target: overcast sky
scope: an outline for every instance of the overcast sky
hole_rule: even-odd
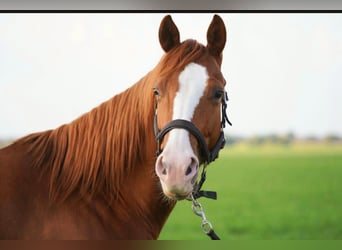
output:
[[[69,122],[132,85],[156,65],[163,53],[158,40],[158,30],[160,21],[166,14],[0,14],[0,137],[18,137],[33,132],[54,128],[65,123]],[[342,134],[342,14],[228,14],[219,14],[224,20],[228,33],[222,69],[228,83],[226,88],[229,94],[228,113],[233,125],[226,130],[227,136],[293,132],[300,136],[323,136],[329,133]],[[171,14],[181,33],[181,40],[192,38],[206,45],[206,32],[213,14],[191,14]]]

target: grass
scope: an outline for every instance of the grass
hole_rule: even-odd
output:
[[[314,144],[296,143],[288,146],[272,145],[253,146],[242,143],[227,148],[221,151],[219,159],[209,166],[206,182],[203,189],[218,191],[218,201],[201,198],[200,201],[217,234],[223,239],[288,239],[292,240],[303,239],[323,239],[327,240],[342,239],[342,145],[318,143]],[[175,209],[170,216],[161,234],[159,239],[171,239],[204,240],[210,239],[201,231],[201,219],[193,214],[190,201],[183,201],[178,203]]]

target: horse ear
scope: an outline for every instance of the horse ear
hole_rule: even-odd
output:
[[[159,41],[164,51],[167,52],[169,51],[180,44],[180,37],[179,32],[177,27],[173,21],[170,15],[166,15],[163,19],[160,25],[159,30]]]
[[[220,61],[222,60],[222,52],[225,46],[226,40],[226,30],[225,25],[222,19],[218,15],[214,15],[214,16],[210,25],[207,32],[207,49],[208,47],[210,53]]]

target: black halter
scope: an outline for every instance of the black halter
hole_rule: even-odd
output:
[[[202,196],[210,198],[216,199],[216,193],[208,191],[200,191],[201,188],[206,178],[206,174],[205,167],[217,158],[220,150],[224,147],[225,141],[223,129],[226,125],[226,121],[230,125],[232,125],[228,118],[226,111],[228,98],[227,92],[224,92],[224,96],[222,97],[221,110],[221,130],[220,135],[214,147],[210,150],[208,147],[202,134],[199,130],[194,124],[189,121],[181,119],[171,120],[160,132],[157,124],[157,101],[155,105],[154,127],[154,131],[157,143],[157,150],[156,154],[158,157],[161,153],[160,143],[163,139],[166,134],[173,129],[179,128],[184,129],[191,133],[198,141],[202,156],[204,157],[204,167],[202,172],[201,179],[195,188],[193,194],[196,199]]]

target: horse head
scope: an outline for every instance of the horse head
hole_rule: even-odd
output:
[[[219,150],[224,144],[223,128],[226,116],[222,105],[225,105],[225,80],[221,71],[222,54],[226,41],[226,31],[224,23],[219,16],[215,14],[207,32],[207,45],[205,46],[193,40],[187,40],[181,43],[178,29],[170,16],[166,16],[161,22],[159,30],[159,42],[165,53],[159,65],[160,73],[154,87],[155,101],[155,132],[158,143],[158,155],[155,165],[155,171],[160,181],[164,193],[169,199],[178,200],[186,198],[193,192],[199,173],[200,165],[209,163],[216,158]]]

